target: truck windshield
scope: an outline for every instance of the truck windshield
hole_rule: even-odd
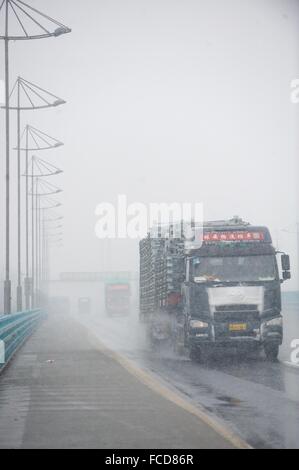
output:
[[[237,256],[227,257],[205,257],[193,259],[193,277],[195,282],[218,281],[234,282],[237,281],[272,281],[276,279],[276,266],[275,257],[270,255],[263,255],[255,256],[254,255],[241,257]]]

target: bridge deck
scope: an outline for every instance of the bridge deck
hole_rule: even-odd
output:
[[[9,366],[0,377],[0,448],[147,448],[229,448],[233,446],[201,420],[153,391],[132,375],[116,361],[98,348],[85,329],[68,316],[51,315],[23,347]]]

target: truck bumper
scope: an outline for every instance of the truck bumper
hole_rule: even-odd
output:
[[[238,337],[232,337],[218,340],[212,339],[208,335],[204,336],[191,336],[189,339],[190,346],[193,348],[197,348],[207,350],[235,350],[252,351],[256,351],[261,348],[266,344],[276,345],[280,346],[282,342],[282,336],[278,334],[263,338],[244,337],[246,336]]]
[[[262,343],[259,339],[248,337],[239,337],[229,338],[218,340],[213,340],[208,337],[207,338],[201,337],[193,336],[189,339],[191,347],[195,347],[209,349],[238,349],[255,350],[261,347]]]
[[[247,332],[243,331],[240,335],[236,332],[230,333],[229,329],[227,324],[210,324],[209,327],[201,331],[198,329],[189,334],[189,343],[191,347],[211,348],[215,349],[220,348],[245,349],[254,350],[269,344],[279,346],[282,344],[283,336],[283,331],[282,326],[278,325],[274,326],[269,326],[265,323],[260,324],[260,323],[255,322],[250,324]]]

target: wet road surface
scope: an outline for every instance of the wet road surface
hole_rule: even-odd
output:
[[[228,438],[227,433],[221,433],[191,411],[172,400],[156,390],[123,365],[110,353],[103,349],[96,338],[69,316],[58,314],[49,317],[20,350],[18,354],[0,376],[0,449],[133,449],[142,449],[235,448],[233,440]]]
[[[286,303],[283,308],[284,318],[284,340],[278,363],[270,363],[262,358],[239,358],[235,356],[213,359],[204,365],[191,362],[187,356],[177,356],[167,347],[154,352],[147,345],[144,332],[134,316],[127,318],[107,318],[103,315],[80,318],[107,346],[125,355],[161,378],[195,404],[205,408],[208,412],[224,421],[254,448],[299,448],[299,367],[294,364],[290,365],[292,352],[291,343],[293,339],[299,338],[299,305],[295,303]]]

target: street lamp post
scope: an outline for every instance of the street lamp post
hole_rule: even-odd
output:
[[[42,273],[43,289],[45,290],[47,285],[46,283],[49,279],[49,237],[47,236],[49,233],[49,227],[56,230],[64,227],[61,224],[55,227],[51,227],[52,224],[58,223],[62,221],[64,217],[58,214],[49,207],[41,210],[43,210],[43,250],[42,259],[43,259],[42,266]],[[50,214],[50,218],[45,218],[45,213],[47,209]],[[52,218],[51,216],[52,213]]]
[[[18,157],[19,161],[21,151],[25,151],[26,155],[26,222],[25,226],[26,236],[26,266],[25,289],[25,301],[26,309],[29,310],[30,300],[30,289],[29,266],[29,170],[29,151],[39,151],[57,148],[63,146],[62,142],[37,129],[33,126],[27,125],[24,130],[21,137],[20,128],[18,125],[18,146],[16,150],[18,151]],[[40,171],[40,176],[49,176],[61,173],[61,170],[47,162],[36,157],[35,156],[35,161]],[[18,225],[19,229],[18,234],[19,245],[18,262],[19,283],[20,289],[18,289],[20,306],[22,304],[21,270],[21,235],[20,231],[21,223],[21,215],[19,210],[18,215]],[[28,89],[25,96],[32,102],[31,109],[38,109],[38,103],[33,103]],[[28,103],[23,102],[21,107],[20,102],[17,109],[19,114],[21,110],[28,109]],[[20,90],[24,80],[19,77],[17,81],[18,86],[18,90]],[[48,107],[54,106],[49,100],[47,108]],[[57,102],[58,97],[54,95],[50,94],[52,98],[55,97]],[[64,101],[59,99],[60,103],[64,103]],[[19,183],[19,195],[20,193],[20,181]],[[48,95],[49,95],[49,92],[43,91]],[[25,141],[25,145],[23,145],[23,138]],[[19,200],[19,209],[21,204]]]
[[[41,242],[41,209],[46,210],[47,207],[41,207],[41,198],[47,197],[58,194],[63,191],[56,186],[43,180],[43,178],[56,175],[61,174],[62,170],[49,163],[34,156],[33,155],[31,162],[31,174],[27,172],[25,176],[32,179],[31,191],[32,201],[32,286],[31,290],[32,302],[31,300],[32,307],[36,307],[36,294],[38,293],[40,285],[40,272]],[[54,206],[51,202],[49,208]],[[54,207],[58,207],[55,202]]]
[[[32,157],[31,168],[32,172],[31,173],[31,186],[32,190],[31,205],[31,211],[32,209],[31,218],[31,236],[32,234],[31,248],[32,252],[31,253],[32,260],[31,275],[31,284],[30,289],[28,285],[28,288],[27,297],[31,292],[31,308],[35,308],[35,300],[34,296],[35,292],[34,287],[34,277],[35,269],[34,271],[35,261],[34,239],[34,184],[34,158],[36,157]],[[26,177],[28,178],[28,176],[26,173]]]
[[[18,175],[18,195],[17,199],[18,203],[18,237],[17,235],[18,243],[18,274],[17,297],[17,311],[22,311],[22,292],[21,269],[21,160],[20,141],[21,123],[20,100],[20,89],[18,86],[18,100],[17,123],[18,147],[17,159]]]
[[[0,14],[4,12],[5,17],[4,26],[4,33],[0,34],[0,39],[4,40],[5,50],[5,100],[6,148],[5,170],[6,176],[6,185],[5,222],[6,226],[5,235],[5,247],[6,251],[5,262],[4,305],[4,311],[7,315],[11,313],[11,290],[10,267],[10,184],[11,180],[10,173],[10,115],[9,76],[9,41],[28,40],[62,36],[62,34],[70,33],[71,29],[61,23],[21,0],[2,0],[0,7]],[[20,255],[18,257],[18,306],[21,306],[22,291],[20,280]],[[37,30],[33,33],[28,32],[28,22]],[[14,28],[11,26],[10,17],[14,17],[16,19]],[[20,238],[18,235],[18,255],[21,251]],[[19,188],[18,190],[18,204],[20,203]],[[20,157],[18,154],[18,168]],[[20,231],[20,223],[18,229],[18,234]],[[18,128],[19,126],[19,114],[18,116]],[[18,212],[21,210],[19,204]]]
[[[9,28],[8,2],[6,2],[5,9],[5,73],[5,84],[6,108],[5,112],[6,116],[6,263],[5,274],[4,297],[4,313],[11,314],[11,291],[10,268],[10,146],[10,131],[9,126],[10,122],[9,117],[9,45],[8,26]]]
[[[64,234],[62,232],[58,233],[47,233],[45,222],[45,211],[47,211],[47,207],[43,208],[42,209],[41,204],[42,193],[38,197],[39,202],[38,207],[38,224],[36,236],[36,248],[38,255],[37,254],[36,274],[36,291],[39,304],[42,297],[41,295],[44,290],[45,286],[44,281],[47,279],[45,274],[47,270],[46,268],[47,264],[47,248],[48,240],[53,236],[61,236]],[[64,227],[60,225],[61,226],[54,227],[55,230],[61,229]]]
[[[17,307],[18,311],[22,311],[22,299],[23,295],[22,291],[21,272],[21,151],[26,150],[26,169],[28,164],[28,154],[29,150],[34,151],[46,150],[59,147],[63,144],[59,141],[51,137],[47,134],[31,126],[27,125],[23,133],[26,137],[26,146],[21,146],[21,111],[35,110],[56,107],[65,103],[65,101],[41,87],[30,82],[21,77],[18,77],[10,94],[10,102],[9,109],[17,112],[17,142],[18,162],[18,276],[17,299]],[[29,268],[28,257],[28,243],[29,239],[28,234],[28,196],[26,195],[26,265],[25,292],[25,297],[26,309],[28,309],[29,283],[29,276],[27,268]],[[28,191],[28,178],[25,185]]]
[[[34,223],[33,221],[32,228],[32,271],[33,281],[31,291],[32,298],[31,303],[32,307],[36,306],[35,305],[35,293],[33,288],[33,284],[35,281],[34,265],[35,261],[35,255],[36,247],[34,247]],[[43,197],[43,200],[44,204],[39,208],[43,212],[48,211],[59,208],[62,204],[46,196],[47,197]],[[34,206],[32,206],[32,219],[34,222]],[[49,222],[53,219],[46,220],[45,218],[45,222]],[[32,201],[34,201],[34,195],[32,195]],[[59,217],[59,221],[60,220],[64,217]],[[48,265],[48,261],[47,259],[47,263]]]

